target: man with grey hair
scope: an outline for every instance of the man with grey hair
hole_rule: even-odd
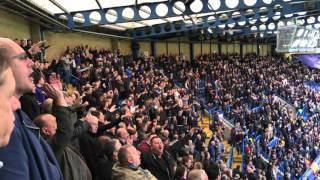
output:
[[[147,170],[145,170],[139,167],[141,162],[140,161],[140,153],[134,146],[130,145],[125,145],[120,148],[120,149],[118,153],[118,160],[119,162],[115,164],[112,170],[112,176],[114,180],[128,180],[126,179],[135,180],[154,180],[158,179],[156,178]]]

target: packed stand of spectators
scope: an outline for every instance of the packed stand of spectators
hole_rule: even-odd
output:
[[[175,87],[174,80],[165,69],[166,65],[152,57],[141,58],[134,60],[130,57],[121,55],[117,52],[112,52],[106,49],[92,49],[87,46],[78,46],[74,48],[68,47],[60,58],[50,63],[33,57],[33,73],[32,77],[35,85],[32,92],[26,93],[20,98],[22,110],[32,119],[34,124],[40,128],[41,135],[51,147],[59,165],[64,179],[199,179],[215,179],[221,176],[228,179],[232,178],[232,170],[226,167],[226,156],[223,144],[223,124],[216,120],[214,133],[207,145],[205,132],[199,126],[201,105],[194,99],[193,92],[186,88]],[[234,174],[240,177],[240,171]],[[28,47],[23,49],[28,51]]]
[[[201,94],[201,81],[204,82],[205,90],[203,100],[210,108],[214,108],[222,112],[224,117],[236,125],[232,130],[231,143],[236,145],[239,154],[241,150],[242,139],[247,136],[248,140],[245,149],[247,155],[246,160],[248,165],[245,170],[248,176],[255,176],[261,172],[265,172],[266,178],[276,178],[279,173],[278,168],[287,179],[300,177],[310,165],[313,160],[319,153],[317,141],[319,137],[317,132],[318,122],[317,108],[319,103],[319,94],[315,91],[305,86],[304,81],[310,79],[316,79],[318,76],[318,70],[309,68],[298,62],[294,61],[293,62],[283,61],[279,58],[263,57],[259,57],[251,55],[241,59],[237,56],[226,56],[211,55],[198,57],[196,61],[190,63],[188,62],[180,61],[172,66],[166,66],[169,73],[195,95]],[[292,117],[293,110],[282,105],[273,95],[279,96],[290,104],[298,111],[303,108],[311,117],[307,119],[300,116]],[[168,58],[163,61],[163,63],[171,63],[175,61],[175,57]],[[260,136],[257,146],[253,140],[259,136]],[[261,151],[265,156],[263,161],[260,157]],[[277,143],[271,146],[270,143],[277,139]]]
[[[35,85],[33,92],[25,93],[20,99],[22,108],[40,129],[42,137],[49,143],[59,163],[62,174],[65,179],[139,179],[192,179],[198,177],[213,179],[220,177],[224,179],[254,178],[265,179],[276,179],[279,168],[287,179],[300,177],[313,160],[319,153],[318,116],[317,111],[319,94],[304,85],[304,80],[318,78],[317,70],[310,69],[296,62],[283,61],[277,58],[267,57],[248,56],[243,59],[236,55],[207,55],[198,57],[191,61],[185,61],[179,56],[144,57],[134,60],[129,56],[121,56],[120,52],[112,52],[107,49],[98,49],[85,46],[67,47],[60,58],[49,63],[43,60],[42,55],[46,47],[43,42],[35,44],[16,41],[33,61],[33,80]],[[224,127],[215,113],[210,127],[213,132],[212,137],[208,137],[198,125],[205,107],[214,108],[236,126],[231,131],[230,143],[235,145],[239,154],[242,150],[242,140],[246,137],[245,154],[245,172],[241,172],[239,167],[233,170],[229,169],[226,164],[223,144],[224,136]],[[292,111],[284,107],[272,95],[277,95],[293,105],[297,109],[305,109],[311,115],[307,120],[300,116],[291,118]],[[270,147],[270,143],[276,137],[280,142]]]

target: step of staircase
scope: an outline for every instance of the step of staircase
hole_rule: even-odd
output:
[[[212,135],[212,133],[209,127],[210,125],[210,120],[208,116],[206,115],[205,114],[202,118],[202,121],[199,121],[198,126],[199,124],[199,127],[203,128],[204,132],[206,133],[208,138],[210,138]],[[241,168],[242,162],[242,153],[238,154],[235,147],[233,150],[233,159],[232,168],[236,168],[239,164]],[[224,140],[223,142],[225,149],[226,162],[228,162],[230,155],[230,150],[231,146],[227,141],[227,140]],[[225,134],[226,139],[230,136],[230,130],[232,129],[228,129],[228,125],[230,124],[227,124]]]
[[[209,127],[210,123],[210,121],[209,117],[205,116],[203,116],[202,119],[202,121],[199,121],[198,126],[199,124],[199,127],[203,128],[203,129],[209,139],[210,137],[211,139],[212,133]]]

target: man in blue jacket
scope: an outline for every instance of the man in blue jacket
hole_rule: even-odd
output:
[[[51,148],[43,138],[41,138],[39,128],[34,125],[29,117],[20,109],[15,111],[15,126],[8,145],[0,150],[0,159],[3,163],[3,166],[0,170],[0,174],[1,180],[50,180],[58,180],[62,179],[61,171]],[[11,69],[12,69],[14,78],[16,82],[15,97],[21,97],[24,93],[31,92],[35,87],[33,81],[32,74],[33,70],[32,69],[33,64],[32,60],[28,58],[26,52],[13,41],[5,38],[0,38],[0,47],[6,50],[9,55]],[[35,46],[35,51],[37,50]]]

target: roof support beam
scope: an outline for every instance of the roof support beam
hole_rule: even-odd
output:
[[[100,1],[99,3],[99,0],[95,0],[96,2],[96,3],[100,9],[101,10],[103,10],[103,6],[102,8]]]
[[[100,22],[98,24],[102,25],[105,24],[110,24],[128,22],[135,22],[144,20],[161,19],[180,16],[174,13],[172,4],[168,1],[166,2],[146,3],[142,6],[148,6],[151,10],[149,18],[144,18],[140,17],[139,12],[141,9],[140,5],[136,6],[135,5],[131,6],[118,7],[102,9],[97,9],[85,11],[70,12],[70,14],[64,13],[55,15],[56,18],[59,18],[60,15],[66,15],[68,22],[68,27],[72,28],[88,26],[94,25],[90,22],[89,17],[91,13],[95,11],[99,13],[101,18]],[[270,3],[272,4],[266,4],[262,1],[257,1],[255,5],[251,6],[245,5],[243,1],[239,1],[238,7],[233,8],[229,8],[226,4],[224,0],[220,0],[221,4],[217,10],[213,10],[208,0],[199,0],[203,3],[203,7],[200,12],[197,12],[197,14],[206,13],[211,13],[217,11],[238,11],[242,9],[252,9],[264,7],[270,8],[277,4],[283,4],[281,0],[275,0]],[[163,4],[167,6],[168,10],[167,14],[163,17],[159,16],[156,12],[156,8],[157,8],[159,4]],[[125,8],[130,8],[134,11],[134,15],[132,19],[128,19],[122,16],[122,13]],[[76,24],[73,20],[73,16],[78,13],[83,14],[85,21],[83,24]],[[117,19],[113,22],[109,21],[106,17],[106,13],[111,9],[116,12]],[[183,15],[188,16],[195,14],[191,9],[190,6],[185,6],[185,10],[183,11]]]
[[[69,27],[48,15],[31,6],[27,3],[22,1],[16,0],[8,0],[7,3],[15,6],[22,10],[28,9],[28,12],[34,15],[42,18],[48,21],[56,26],[56,28],[65,29],[70,29]]]
[[[233,31],[236,29],[242,29],[249,28],[251,33],[255,33],[257,31],[251,29],[252,26],[256,26],[258,31],[260,31],[260,25],[265,24],[266,30],[270,30],[268,26],[270,23],[274,23],[276,29],[278,21],[288,22],[286,21],[294,20],[295,18],[304,19],[304,23],[299,25],[308,25],[306,19],[314,14],[316,12],[309,12],[306,17],[297,14],[293,14],[292,17],[286,18],[284,13],[282,13],[277,20],[272,19],[275,13],[271,10],[269,10],[268,17],[267,21],[262,22],[259,14],[257,13],[251,18],[246,18],[242,16],[238,20],[234,20],[230,19],[225,22],[221,22],[219,19],[214,22],[208,22],[208,18],[204,19],[204,23],[200,25],[195,25],[191,24],[190,26],[186,26],[185,24],[181,23],[180,27],[176,29],[175,25],[172,25],[169,30],[165,28],[169,28],[164,24],[163,24],[152,27],[152,29],[148,31],[144,28],[138,28],[131,31],[134,38],[144,38],[161,35],[181,32],[185,32],[203,29],[211,28],[215,30],[215,33],[221,33],[227,31]],[[315,19],[315,23],[320,23],[319,19]],[[240,22],[244,22],[243,26],[239,25]],[[250,23],[254,18],[255,22]],[[234,24],[234,27],[229,25]],[[240,32],[245,33],[243,30]],[[223,24],[225,27],[221,27]],[[248,31],[245,32],[248,33]]]

